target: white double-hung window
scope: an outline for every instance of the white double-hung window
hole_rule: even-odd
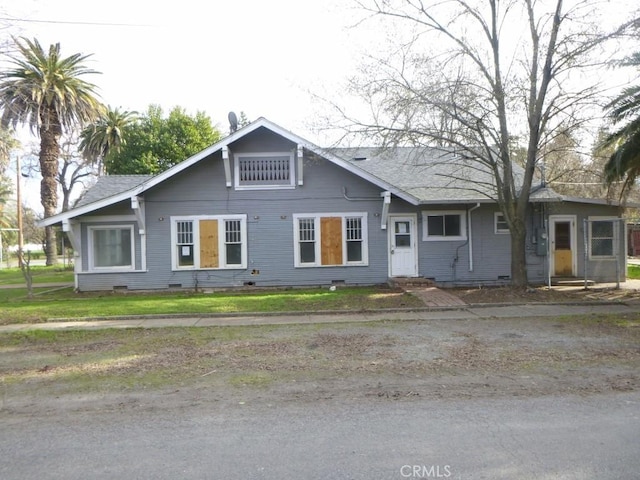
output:
[[[294,249],[295,259],[294,263],[296,267],[368,265],[367,220],[367,214],[362,212],[338,214],[326,213],[320,214],[293,214],[294,226]]]
[[[245,269],[247,264],[247,229],[246,215],[223,215],[219,216],[203,216],[171,217],[172,266],[173,270],[220,269]]]
[[[118,226],[114,225],[104,226],[88,226],[89,262],[89,269],[93,271],[123,271],[135,269],[135,253],[134,230],[133,225],[124,225]]]

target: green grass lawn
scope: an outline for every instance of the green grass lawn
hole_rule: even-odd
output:
[[[72,270],[66,269],[60,266],[49,267],[41,266],[34,266],[30,269],[32,274],[34,284],[43,283],[73,283],[74,279]],[[0,286],[4,285],[19,284],[25,284],[25,279],[20,268],[2,268],[0,271]]]
[[[190,292],[140,293],[115,293],[111,292],[93,293],[74,293],[72,288],[60,289],[35,288],[35,298],[27,299],[25,289],[0,289],[0,324],[39,322],[59,318],[73,318],[115,316],[234,313],[239,312],[271,312],[337,310],[356,311],[389,308],[406,308],[424,306],[418,298],[398,290],[381,287],[344,287],[332,292],[325,288],[255,291],[231,291],[210,293]]]
[[[40,322],[61,318],[69,319],[91,317],[188,314],[200,315],[251,312],[323,311],[340,310],[354,311],[390,308],[412,308],[424,306],[419,299],[402,291],[381,287],[338,287],[333,293],[326,288],[255,290],[233,290],[209,293],[187,291],[179,292],[138,293],[131,292],[121,293],[108,292],[75,293],[72,288],[38,288],[38,284],[54,282],[73,283],[73,275],[71,271],[50,267],[34,267],[34,298],[28,300],[26,288],[2,289],[2,285],[25,283],[20,269],[0,269],[0,324]],[[629,265],[628,278],[640,278],[640,266]]]
[[[640,265],[628,265],[627,272],[627,278],[630,279],[640,279]]]

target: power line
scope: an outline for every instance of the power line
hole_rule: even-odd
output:
[[[39,20],[18,18],[8,17],[0,17],[0,21],[8,21],[28,23],[36,23],[59,24],[79,25],[102,26],[113,26],[136,27],[151,27],[154,25],[142,24],[134,24],[112,23],[70,21],[48,20]]]

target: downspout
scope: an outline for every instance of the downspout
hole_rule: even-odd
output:
[[[471,212],[480,207],[479,201],[475,206],[471,207],[467,212],[468,213],[467,217],[468,223],[468,231],[467,235],[468,239],[469,263],[469,271],[472,272],[474,271],[473,253],[472,230],[472,223]]]
[[[387,228],[387,224],[388,218],[389,208],[391,201],[391,193],[387,191],[380,193],[383,198],[383,207],[381,217],[381,229],[384,230]]]
[[[62,221],[62,229],[67,235],[67,237],[72,246],[74,258],[74,290],[78,290],[79,286],[78,277],[78,273],[82,271],[81,243],[80,238],[81,232],[79,232],[79,226],[77,222],[67,218]]]

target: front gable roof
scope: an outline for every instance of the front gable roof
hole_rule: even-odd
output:
[[[146,191],[167,180],[222,149],[231,145],[238,140],[261,128],[265,128],[316,154],[378,186],[416,205],[419,201],[411,195],[345,160],[329,150],[322,148],[262,117],[246,126],[239,129],[218,142],[155,176],[105,176],[88,192],[83,196],[81,201],[72,209],[47,218],[39,222],[41,226],[54,225],[66,220],[90,213],[116,203],[141,195]]]

